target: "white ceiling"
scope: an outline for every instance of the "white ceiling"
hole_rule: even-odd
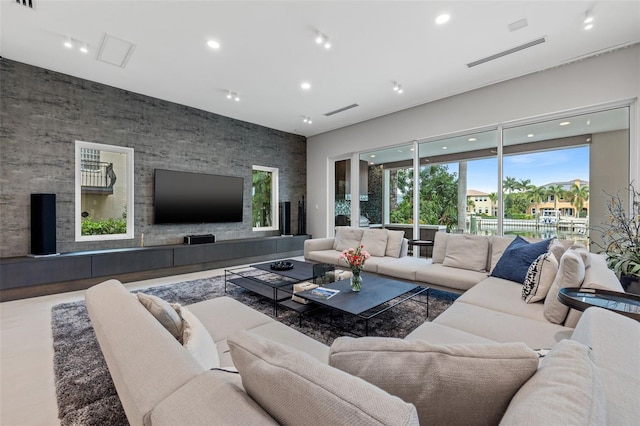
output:
[[[640,1],[236,1],[74,1],[34,0],[33,10],[11,0],[0,0],[0,55],[14,60],[287,132],[311,136],[428,102],[640,42]],[[105,33],[136,45],[124,68],[96,60],[99,47]],[[470,69],[465,64],[532,41],[545,36],[547,42]],[[333,47],[328,51],[314,42],[317,30],[329,36]],[[585,31],[583,21],[587,9],[593,12],[595,28]],[[507,25],[526,18],[527,27],[510,33]],[[435,17],[444,12],[451,14],[451,20],[443,25],[434,24]],[[356,103],[359,107],[328,117],[323,114]],[[239,93],[239,103],[225,98],[228,90]],[[404,86],[401,96],[392,90],[394,80]],[[222,45],[215,51],[206,45],[213,38]],[[62,44],[69,36],[77,47],[67,49]],[[86,42],[89,52],[81,54],[77,46]],[[299,86],[305,80],[313,86],[305,92]],[[305,115],[314,120],[312,124],[303,123]]]

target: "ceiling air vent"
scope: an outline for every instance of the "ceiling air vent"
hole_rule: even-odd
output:
[[[348,110],[359,106],[359,105],[354,103],[354,104],[340,108],[336,110],[323,114],[328,117],[334,115]]]
[[[135,48],[135,45],[129,42],[105,33],[104,32],[98,51],[97,60],[113,65],[124,68],[131,56]]]
[[[15,0],[16,2],[17,3],[24,6],[32,9],[34,8],[33,1],[34,0]]]
[[[524,44],[504,51],[487,57],[467,64],[469,68],[503,57],[517,52],[537,45],[546,42],[546,37],[542,37],[540,38]]]

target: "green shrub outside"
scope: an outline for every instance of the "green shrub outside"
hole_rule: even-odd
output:
[[[82,235],[95,235],[118,234],[125,234],[127,231],[127,226],[126,217],[115,219],[112,218],[108,219],[104,219],[97,221],[87,218],[82,221]]]

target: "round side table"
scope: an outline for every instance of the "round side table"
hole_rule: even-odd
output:
[[[583,311],[589,307],[595,306],[610,310],[631,318],[640,321],[640,296],[635,294],[596,289],[566,288],[561,288],[558,294],[558,299],[564,304],[579,311]]]

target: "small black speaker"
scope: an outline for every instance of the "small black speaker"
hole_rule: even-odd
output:
[[[35,255],[45,255],[56,254],[56,194],[31,194],[31,253]]]
[[[289,201],[281,202],[280,209],[280,225],[281,235],[291,235],[291,204]]]
[[[188,235],[184,237],[184,244],[189,245],[204,244],[211,243],[215,243],[216,239],[215,240],[215,235],[211,234],[204,234],[200,235]]]

